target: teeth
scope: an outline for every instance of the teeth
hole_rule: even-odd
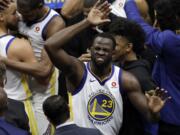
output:
[[[97,58],[98,61],[104,61],[104,59],[102,58]]]

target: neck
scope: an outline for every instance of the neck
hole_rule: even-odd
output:
[[[70,118],[68,119],[64,122],[60,124],[55,125],[54,123],[55,128],[56,127],[60,125],[64,124],[68,122],[72,122],[72,120]]]
[[[123,64],[127,61],[131,61],[138,60],[137,55],[133,52],[132,52],[128,54],[124,57],[124,59],[119,63]]]
[[[102,80],[110,75],[112,68],[111,70],[112,65],[110,64],[106,66],[104,66],[100,68],[96,66],[92,61],[90,64],[91,71],[96,75],[96,76]]]

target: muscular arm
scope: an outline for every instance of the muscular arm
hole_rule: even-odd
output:
[[[74,36],[83,30],[88,27],[92,24],[97,25],[101,24],[105,22],[109,22],[109,19],[103,18],[105,17],[109,14],[110,10],[109,7],[111,5],[106,2],[105,2],[102,4],[99,3],[99,0],[94,7],[93,7],[88,15],[87,19],[85,19],[82,21],[78,23],[66,28],[61,30],[48,39],[45,44],[45,48],[50,58],[55,65],[57,67],[65,74],[68,81],[73,88],[76,88],[79,84],[82,79],[84,71],[84,65],[77,59],[67,54],[62,48],[64,44],[68,41]]]
[[[74,87],[75,88],[80,82],[82,78],[84,70],[84,68],[81,62],[77,59],[67,54],[62,48],[65,44],[68,41],[74,36],[84,29],[91,25],[90,24],[86,19],[76,24],[69,27],[65,28],[62,30],[61,30],[48,39],[45,44],[45,48],[51,60],[55,66],[63,72],[64,72],[66,76],[70,82]]]
[[[122,83],[123,91],[124,89],[126,93],[127,92],[128,97],[131,102],[138,111],[147,119],[151,121],[157,121],[159,118],[159,114],[157,113],[153,113],[149,108],[148,104],[147,99],[143,93],[142,92],[139,84],[136,78],[131,74],[127,72],[123,71],[122,78]]]
[[[77,15],[81,12],[83,11],[84,1],[85,0],[66,0],[63,5],[62,10],[61,8],[61,13],[64,17],[69,19],[72,18]]]
[[[51,71],[52,70],[50,65],[49,60],[44,59],[38,63],[34,55],[34,53],[29,42],[27,40],[23,39],[16,38],[12,43],[8,49],[7,53],[8,57],[9,58],[3,58],[2,60],[8,67],[18,71],[21,72],[28,74],[37,78],[44,78],[48,77]],[[44,58],[46,54],[44,50],[42,54]]]

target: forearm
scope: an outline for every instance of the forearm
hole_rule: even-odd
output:
[[[37,63],[39,62],[34,62],[30,63],[20,62],[14,60],[6,59],[8,58],[3,58],[3,60],[2,60],[6,65],[8,67],[14,70],[18,70],[16,71],[20,72],[33,76],[37,78],[46,78],[50,75],[52,68],[53,67],[49,64],[50,65],[45,65],[41,62]]]
[[[74,36],[86,28],[90,26],[90,24],[87,19],[84,19],[84,20],[76,24],[69,27],[63,29],[58,32],[48,39],[45,44],[45,48],[49,50],[53,50],[56,51],[64,46],[64,44],[68,41]]]
[[[160,117],[159,113],[153,113],[148,106],[147,100],[145,96],[143,94],[143,92],[141,98],[139,95],[136,99],[135,97],[136,101],[135,103],[133,98],[133,100],[131,100],[132,99],[130,96],[130,99],[132,103],[135,108],[140,112],[138,113],[141,113],[144,118],[148,121],[153,122],[157,122],[159,119],[159,115]]]

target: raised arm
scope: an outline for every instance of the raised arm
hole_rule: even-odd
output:
[[[147,120],[152,121],[157,121],[159,118],[159,111],[161,110],[165,103],[168,97],[167,98],[163,95],[165,94],[164,91],[160,92],[160,94],[152,96],[149,96],[148,98],[142,93],[141,88],[136,78],[131,74],[127,72],[123,71],[122,78],[122,86],[124,91],[127,92],[128,97],[131,102],[134,106]]]
[[[145,22],[141,16],[136,5],[135,1],[133,0],[127,0],[126,4],[125,5],[125,9],[128,19],[134,20],[136,22],[142,27],[146,34],[146,44],[151,47],[154,51],[155,52],[159,54],[160,54],[164,43],[165,42],[164,39],[166,39],[166,34],[170,32],[168,31],[164,31],[162,32],[157,29],[154,28]]]
[[[109,7],[110,5],[106,2],[102,3],[104,4],[99,5],[99,2],[97,2],[90,12],[87,18],[80,22],[76,24],[61,30],[48,39],[45,44],[45,48],[51,60],[55,66],[61,70],[65,74],[68,79],[72,84],[75,88],[79,84],[82,78],[84,71],[84,67],[82,63],[77,59],[67,54],[62,48],[67,41],[68,41],[74,36],[83,30],[92,25],[96,25],[101,24],[110,20],[106,19],[103,18],[109,14],[110,10]]]

